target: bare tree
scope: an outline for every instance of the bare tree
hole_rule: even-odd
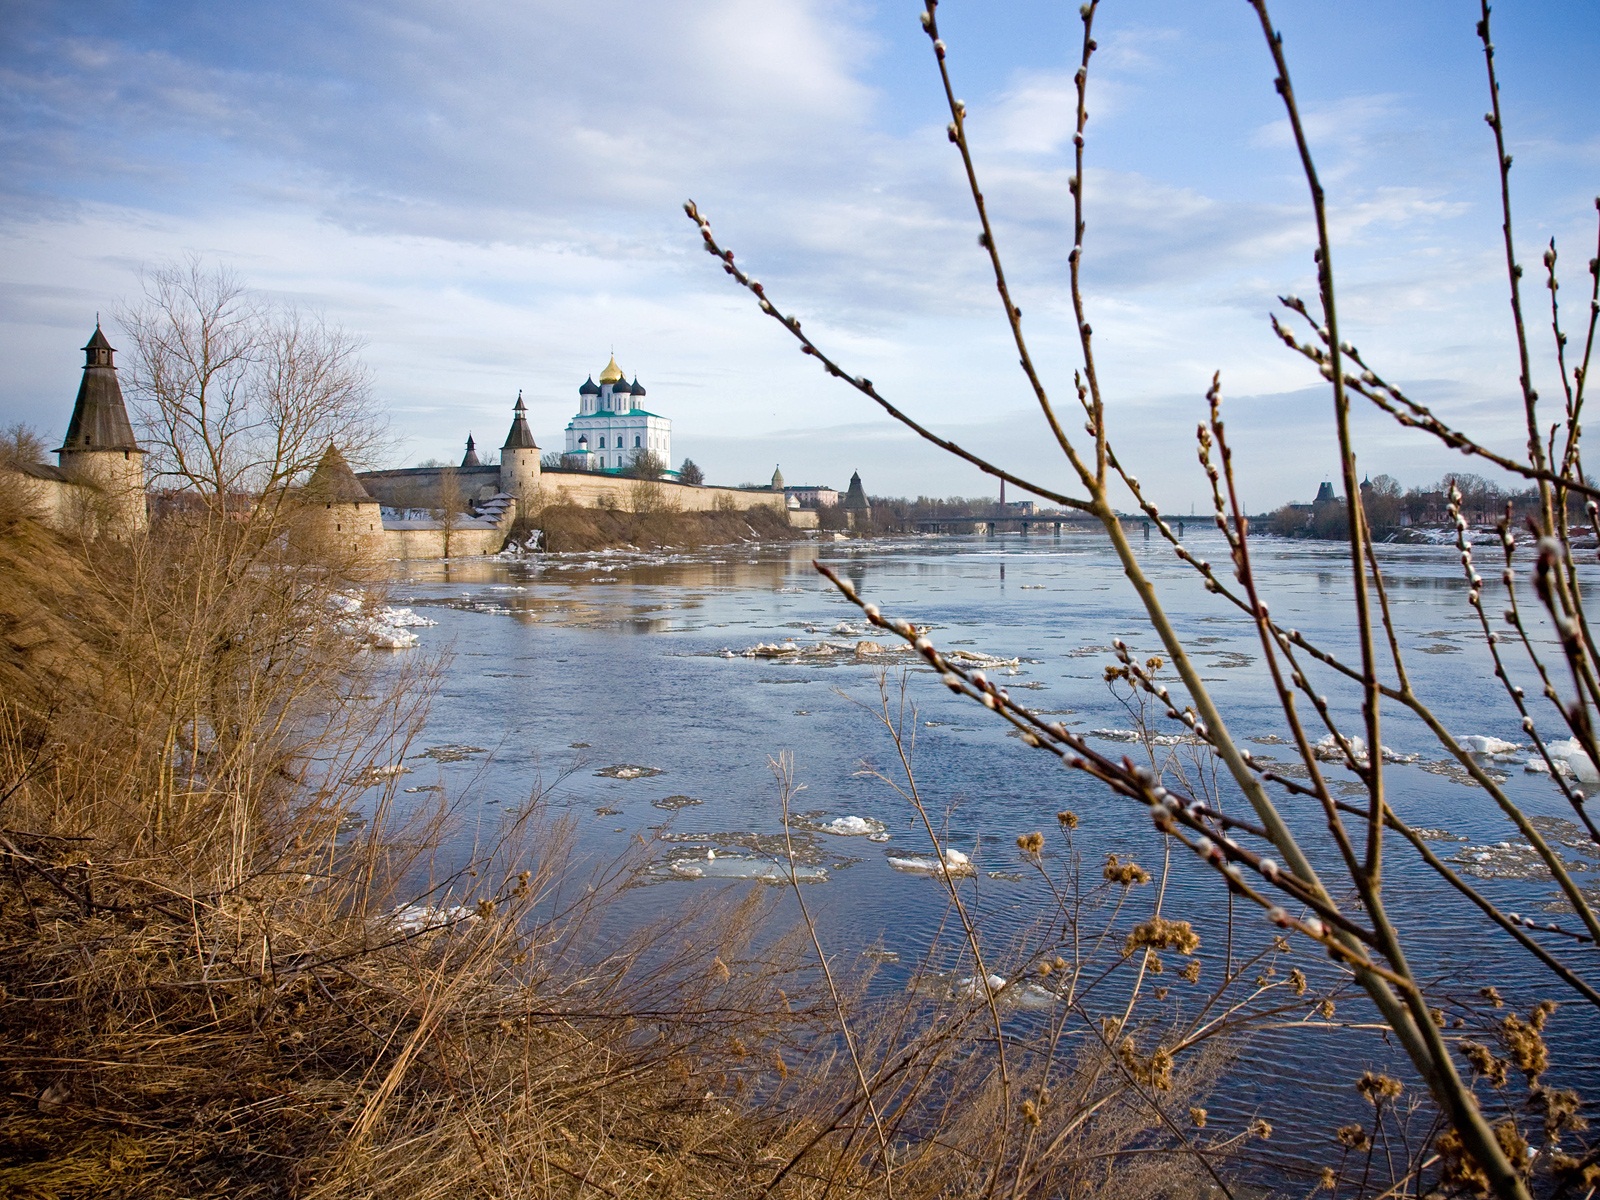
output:
[[[331,442],[355,462],[371,455],[384,430],[371,404],[370,373],[360,358],[361,342],[317,315],[261,298],[227,267],[209,267],[195,256],[146,271],[142,298],[118,311],[118,320],[130,337],[128,388],[145,436],[156,481],[199,500],[216,511],[273,525],[288,488],[312,469]]]
[[[1340,336],[1328,207],[1290,75],[1285,47],[1263,0],[1251,0],[1306,180],[1316,229],[1317,297],[1311,304],[1289,296],[1273,332],[1328,380],[1344,500],[1328,507],[1344,527],[1353,597],[1347,626],[1354,653],[1323,646],[1273,617],[1256,570],[1223,419],[1220,377],[1213,380],[1197,446],[1230,562],[1220,571],[1185,547],[1113,446],[1081,273],[1085,242],[1086,103],[1098,0],[1086,2],[1076,90],[1070,301],[1082,360],[1072,391],[1088,440],[1058,410],[1033,357],[986,205],[932,0],[926,0],[921,24],[930,39],[950,115],[949,138],[959,154],[1006,321],[1026,382],[1076,484],[1070,492],[1039,485],[931,430],[839,363],[720,245],[694,203],[685,206],[710,254],[818,363],[924,438],[991,475],[1097,519],[1177,677],[1171,688],[1119,641],[1114,672],[1212,752],[1251,815],[1162,771],[1108,754],[939,648],[913,622],[884,615],[827,567],[818,567],[876,626],[907,640],[951,689],[1001,716],[1022,739],[1147,810],[1159,835],[1196,853],[1234,900],[1255,906],[1274,927],[1317,944],[1365,992],[1437,1105],[1442,1122],[1427,1163],[1439,1188],[1526,1200],[1534,1186],[1593,1188],[1597,1155],[1574,1142],[1580,1097],[1541,1082],[1549,1061],[1542,1030],[1555,1005],[1544,1001],[1528,1014],[1489,1011],[1503,1002],[1491,986],[1481,1008],[1433,993],[1428,968],[1408,956],[1420,939],[1412,917],[1385,904],[1385,856],[1410,855],[1435,873],[1462,926],[1518,944],[1530,975],[1600,1010],[1600,911],[1572,875],[1559,843],[1513,800],[1484,762],[1446,728],[1408,672],[1360,486],[1351,415],[1353,399],[1369,402],[1398,422],[1537,485],[1533,563],[1525,563],[1507,504],[1493,555],[1506,592],[1502,612],[1491,617],[1467,529],[1475,509],[1503,503],[1486,488],[1449,486],[1465,596],[1491,654],[1506,702],[1573,815],[1571,836],[1592,855],[1600,831],[1563,767],[1600,763],[1600,649],[1587,620],[1566,514],[1575,497],[1600,524],[1600,492],[1581,472],[1580,418],[1600,304],[1600,260],[1596,258],[1581,363],[1570,363],[1558,303],[1555,244],[1544,255],[1561,417],[1547,425],[1539,415],[1512,223],[1510,175],[1486,2],[1479,21],[1503,216],[1504,251],[1518,355],[1516,382],[1527,433],[1525,455],[1502,455],[1404,394]],[[1418,719],[1530,848],[1568,917],[1540,922],[1512,912],[1437,856],[1393,801],[1381,740],[1385,704]],[[1236,736],[1118,519],[1111,488],[1118,483],[1130,490],[1144,513],[1214,596],[1249,617],[1298,762],[1294,778],[1255,758]],[[1448,1007],[1490,1033],[1483,1042],[1451,1033]],[[1401,1085],[1371,1076],[1369,1100],[1376,1106]],[[1330,778],[1330,763],[1355,778],[1359,800]],[[1513,680],[1513,650],[1542,709]],[[1504,1088],[1513,1065],[1526,1083],[1520,1098]]]

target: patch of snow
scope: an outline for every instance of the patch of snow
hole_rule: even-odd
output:
[[[1491,736],[1483,735],[1469,735],[1458,740],[1461,745],[1471,753],[1494,756],[1506,755],[1520,751],[1521,745]]]

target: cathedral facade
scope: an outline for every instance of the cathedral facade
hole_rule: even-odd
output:
[[[653,454],[669,478],[677,475],[671,468],[671,420],[645,410],[642,403],[646,393],[636,377],[630,385],[613,356],[600,374],[598,383],[590,376],[579,388],[580,410],[566,425],[564,457],[571,468],[594,471],[621,471],[643,454]]]

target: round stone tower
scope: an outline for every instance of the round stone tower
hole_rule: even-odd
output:
[[[86,360],[75,406],[62,446],[56,451],[61,472],[69,481],[88,486],[87,504],[96,530],[120,538],[148,529],[143,451],[137,445],[120,388],[114,361],[115,351],[98,325],[85,348]]]
[[[302,549],[347,567],[374,565],[387,557],[380,505],[363,486],[340,451],[331,442],[300,493],[303,517],[295,538]]]
[[[500,490],[516,498],[520,513],[527,513],[540,487],[541,479],[540,449],[535,442],[526,420],[526,409],[520,390],[514,409],[514,418],[501,452],[499,483]]]

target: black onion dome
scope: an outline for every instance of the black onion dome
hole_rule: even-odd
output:
[[[636,377],[632,383],[630,391],[633,396],[638,397],[646,395],[646,390],[638,381]]]
[[[597,395],[601,392],[599,386],[595,384],[591,375],[579,388],[580,395]]]

